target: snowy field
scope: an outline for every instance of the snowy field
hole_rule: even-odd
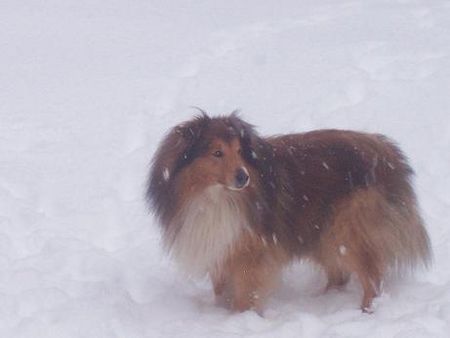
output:
[[[104,338],[175,337],[449,337],[450,324],[450,2],[429,0],[377,1],[325,0],[260,1],[50,0],[21,1],[0,0],[0,337],[100,337]],[[233,314],[215,306],[209,283],[184,279],[161,250],[159,231],[144,202],[145,181],[151,157],[167,128],[192,116],[192,105],[200,106],[213,114],[226,113],[240,107],[244,118],[257,125],[262,135],[332,127],[384,133],[399,141],[417,172],[416,188],[433,245],[435,263],[431,269],[402,280],[389,279],[372,315],[362,314],[358,307],[362,290],[354,279],[344,292],[321,293],[326,283],[323,273],[304,263],[285,272],[283,285],[268,304],[264,319],[253,312]]]

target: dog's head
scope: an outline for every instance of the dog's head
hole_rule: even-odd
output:
[[[261,174],[269,175],[271,169],[268,165],[272,152],[267,149],[268,145],[259,138],[252,126],[244,121],[235,113],[228,116],[210,117],[204,113],[191,120],[174,127],[164,139],[155,155],[151,172],[148,190],[148,197],[158,215],[163,216],[164,210],[168,208],[168,204],[173,206],[180,193],[189,195],[203,190],[210,186],[219,185],[227,189],[237,192],[245,192],[257,178]],[[182,192],[179,187],[183,187]]]
[[[192,183],[200,187],[203,186],[220,185],[228,189],[236,191],[245,189],[250,184],[250,179],[248,165],[242,155],[242,148],[240,140],[234,133],[233,129],[228,130],[224,133],[225,124],[223,120],[213,120],[211,128],[205,132],[202,148],[198,152],[187,168],[185,168],[185,175],[188,176]]]
[[[235,114],[225,117],[209,117],[205,113],[181,124],[172,129],[161,145],[155,157],[152,178],[162,184],[174,180],[181,175],[193,185],[199,188],[215,185],[220,185],[228,189],[237,191],[245,189],[250,183],[249,163],[245,159],[245,135],[252,132],[252,128]]]

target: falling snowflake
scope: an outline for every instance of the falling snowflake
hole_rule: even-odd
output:
[[[261,236],[261,240],[264,246],[267,246],[267,242],[264,237]]]
[[[165,181],[168,181],[170,177],[170,173],[168,168],[167,167],[163,169],[163,177]]]
[[[259,294],[255,291],[254,291],[250,293],[250,297],[256,300],[257,299],[259,299]]]

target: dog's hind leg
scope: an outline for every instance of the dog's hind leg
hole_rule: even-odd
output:
[[[338,268],[330,267],[329,268],[325,268],[325,271],[327,275],[328,281],[326,287],[326,291],[330,290],[331,289],[342,289],[345,287],[349,280],[350,274],[346,271],[344,271]]]
[[[362,311],[369,312],[374,297],[378,295],[381,283],[390,261],[395,258],[397,249],[390,240],[395,234],[396,229],[391,227],[391,218],[388,212],[384,196],[374,189],[366,189],[355,192],[340,202],[335,208],[330,228],[321,235],[319,250],[315,253],[328,275],[329,280],[328,287],[345,284],[349,273],[356,273],[363,289],[363,296],[361,304]]]
[[[320,245],[318,250],[314,253],[312,258],[314,262],[315,262],[323,268],[327,276],[327,284],[324,292],[334,289],[341,289],[345,287],[349,280],[350,274],[349,272],[345,270],[339,257],[340,251],[336,249],[335,236],[329,234],[331,233],[327,233],[322,236]],[[342,246],[339,250],[343,251],[346,249]]]

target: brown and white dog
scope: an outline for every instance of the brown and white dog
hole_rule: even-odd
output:
[[[147,192],[149,201],[161,224],[164,244],[180,267],[191,276],[210,276],[217,300],[238,312],[250,309],[261,311],[264,301],[277,284],[282,268],[295,259],[309,259],[322,266],[328,277],[327,288],[344,286],[353,272],[363,287],[362,310],[368,311],[384,277],[388,271],[410,270],[419,264],[428,265],[431,256],[429,240],[417,208],[416,198],[410,180],[413,172],[401,151],[383,135],[337,130],[323,130],[265,138],[258,135],[252,126],[234,114],[212,118],[203,114],[173,128],[160,145],[154,158]]]

